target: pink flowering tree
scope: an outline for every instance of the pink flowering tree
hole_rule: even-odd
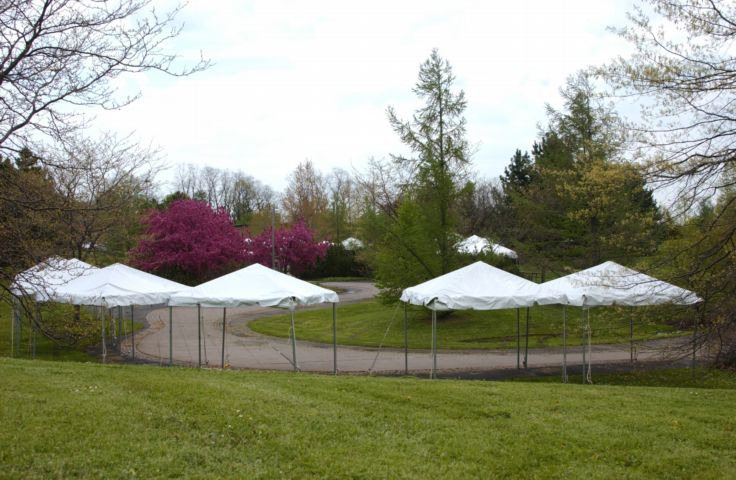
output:
[[[329,242],[319,242],[315,241],[313,233],[301,219],[291,226],[285,226],[275,231],[275,248],[276,268],[282,272],[297,275],[314,266],[318,260],[324,258],[330,245]],[[253,261],[269,267],[272,267],[272,240],[271,229],[267,229],[257,236],[246,241],[249,258]]]
[[[196,284],[229,272],[243,266],[248,260],[243,237],[233,225],[228,213],[221,209],[214,210],[205,202],[185,199],[172,202],[166,210],[153,210],[144,220],[144,235],[137,246],[129,252],[133,265],[143,270],[192,284]]]

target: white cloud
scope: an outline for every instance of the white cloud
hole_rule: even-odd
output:
[[[387,105],[394,105],[401,116],[408,118],[418,103],[411,92],[420,66],[435,46],[452,63],[458,86],[466,91],[469,141],[481,145],[474,160],[477,170],[485,176],[499,175],[516,148],[528,149],[536,136],[536,124],[544,119],[544,103],[558,103],[557,91],[566,77],[591,64],[602,63],[627,48],[623,42],[605,30],[608,25],[622,25],[629,2],[552,1],[492,2],[433,2],[255,1],[221,0],[217,2],[192,1],[182,13],[187,26],[172,46],[185,60],[197,58],[200,51],[216,63],[210,70],[184,79],[151,74],[125,78],[124,89],[132,84],[143,92],[143,98],[123,110],[98,114],[99,127],[124,132],[135,130],[139,138],[160,145],[170,163],[196,163],[243,170],[280,190],[286,176],[301,161],[309,157],[323,172],[335,167],[363,166],[370,156],[383,157],[403,149],[384,116]]]

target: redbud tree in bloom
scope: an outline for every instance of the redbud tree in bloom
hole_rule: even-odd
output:
[[[137,246],[130,252],[133,265],[143,270],[192,284],[196,284],[219,276],[244,266],[247,262],[248,258],[243,237],[233,225],[229,215],[223,209],[214,209],[205,202],[193,200],[178,200],[171,203],[167,209],[151,211],[144,220],[144,235]]]
[[[318,260],[324,258],[329,247],[329,242],[316,242],[313,233],[305,223],[301,220],[288,227],[283,227],[275,230],[275,253],[277,270],[297,276],[315,265]],[[272,268],[272,238],[271,229],[267,229],[257,236],[247,242],[250,260]]]

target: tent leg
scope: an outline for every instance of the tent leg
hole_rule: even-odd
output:
[[[105,325],[104,306],[100,306],[98,309],[98,314],[101,321],[101,326],[102,348],[102,363],[104,364],[106,361],[106,354],[105,331]]]
[[[201,368],[202,362],[202,358],[201,335],[201,305],[197,303],[197,309],[198,343],[198,368]]]
[[[173,366],[173,307],[169,305],[169,366]]]
[[[332,313],[333,347],[333,375],[337,375],[337,352],[336,329],[336,303],[332,303]]]
[[[434,379],[436,378],[437,360],[437,329],[436,310],[432,309],[432,367],[431,374],[430,378]]]
[[[134,307],[131,303],[130,307],[131,319],[131,356],[132,360],[135,360],[135,336],[134,313]]]
[[[18,315],[18,302],[17,298],[13,295],[12,302],[12,309],[11,332],[11,358],[15,357],[15,331]]]
[[[291,332],[292,356],[293,370],[298,371],[296,354],[295,333],[294,311],[292,308],[291,313]]]
[[[41,321],[40,308],[38,303],[34,301],[34,320],[31,331],[32,333],[32,350],[31,354],[33,360],[36,356],[37,338],[37,331]]]
[[[224,369],[225,367],[225,344],[226,322],[226,307],[224,307],[223,310],[223,316],[222,339],[222,345],[221,364],[221,368]]]
[[[585,384],[586,355],[586,345],[585,338],[586,340],[585,319],[585,308],[581,306],[581,336],[582,358],[582,383]]]
[[[122,306],[118,306],[117,309],[117,317],[118,323],[117,321],[118,341],[118,349],[120,349],[120,345],[122,333],[123,329],[122,328],[123,315],[122,310]]]
[[[631,318],[630,321],[630,363],[633,364],[634,362],[634,333],[633,318]]]
[[[520,370],[520,310],[518,307],[516,310],[516,368]]]
[[[525,346],[523,366],[526,370],[528,367],[528,358],[529,336],[530,310],[529,307],[526,307],[525,336]]]
[[[590,324],[590,309],[587,309],[586,314],[587,345],[587,367],[585,375],[585,383],[592,384],[592,378],[591,374],[592,366],[592,330]]]
[[[404,351],[405,375],[408,375],[408,305],[406,302],[404,305]]]
[[[567,367],[567,334],[566,323],[567,321],[566,306],[563,305],[563,357],[562,380],[563,384],[568,382]]]
[[[697,340],[698,325],[698,321],[696,321],[695,324],[693,333],[692,350],[691,368],[693,376],[695,375],[696,362]]]

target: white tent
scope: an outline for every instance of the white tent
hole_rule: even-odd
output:
[[[344,249],[349,250],[356,250],[364,248],[364,243],[360,240],[353,237],[349,237],[344,240],[341,243]]]
[[[585,327],[585,334],[588,339],[587,368],[585,346],[583,346],[583,374],[586,381],[590,382],[590,374],[591,333],[588,308],[596,306],[646,306],[667,304],[690,305],[703,301],[695,293],[636,271],[611,261],[607,261],[597,266],[546,282],[540,286],[543,290],[550,289],[554,292],[563,292],[566,298],[565,305],[583,307],[587,320]],[[630,351],[631,361],[634,362],[633,318],[630,323]],[[563,380],[566,380],[566,364],[563,362]]]
[[[223,341],[222,362],[224,366],[224,346],[226,307],[255,305],[266,307],[290,308],[291,312],[291,323],[292,365],[297,371],[295,330],[294,325],[294,309],[299,305],[309,305],[323,303],[333,303],[333,347],[334,369],[336,374],[335,302],[339,302],[339,297],[334,291],[323,288],[276,271],[259,264],[255,264],[199,285],[179,291],[171,295],[169,301],[169,306],[223,307]]]
[[[632,306],[671,304],[690,305],[702,301],[695,293],[681,288],[636,271],[611,261],[607,261],[599,265],[556,279],[547,282],[541,285],[543,289],[551,288],[555,291],[561,291],[565,293],[568,305],[586,307],[611,305]]]
[[[11,326],[11,351],[14,356],[16,348],[20,349],[20,334],[22,326],[22,311],[20,307],[20,297],[27,297],[36,302],[46,302],[58,288],[77,278],[90,274],[98,268],[75,258],[67,259],[56,256],[48,259],[16,275],[9,289],[13,295],[13,320]],[[31,331],[31,350],[35,353],[35,326]],[[16,338],[16,329],[19,334]],[[35,315],[39,315],[37,309]]]
[[[416,305],[422,305],[434,310],[487,310],[528,307],[538,304],[543,305],[561,303],[567,299],[553,288],[541,289],[539,285],[523,278],[479,261],[472,264],[415,286],[406,289],[402,292],[401,301]]]
[[[99,269],[89,274],[71,281],[55,290],[51,300],[63,303],[68,303],[78,305],[90,305],[107,307],[135,305],[153,305],[167,302],[171,293],[187,288],[186,286],[119,263]]]
[[[335,292],[281,273],[259,264],[254,264],[194,287],[186,288],[172,294],[169,300],[171,306],[234,307],[248,305],[256,305],[266,307],[294,308],[298,305],[306,305],[339,302],[339,297]]]
[[[135,360],[135,338],[133,305],[150,305],[166,303],[172,292],[186,288],[186,286],[122,264],[118,263],[100,269],[71,281],[55,290],[50,300],[62,303],[97,306],[106,308],[115,307],[130,306],[131,312],[131,357]],[[102,355],[104,363],[106,355],[105,330],[105,317],[101,315],[102,327]],[[171,319],[172,313],[170,308],[169,315],[171,334]]]
[[[502,245],[491,242],[487,239],[476,235],[473,235],[456,244],[456,248],[459,253],[469,254],[474,255],[491,252],[500,256],[505,256],[514,259],[518,259],[518,254],[514,251]]]
[[[48,301],[57,288],[65,285],[76,278],[88,275],[98,269],[91,265],[75,258],[69,259],[58,257],[52,257],[18,274],[10,288],[11,292],[17,296],[27,295],[40,302]]]
[[[425,306],[432,310],[432,378],[436,371],[437,341],[436,310],[490,310],[511,308],[530,307],[536,304],[543,305],[562,303],[566,300],[565,296],[551,287],[543,289],[535,283],[480,261],[410,288],[405,289],[402,293],[401,300],[406,303]],[[517,313],[517,363],[519,356],[519,321]]]

